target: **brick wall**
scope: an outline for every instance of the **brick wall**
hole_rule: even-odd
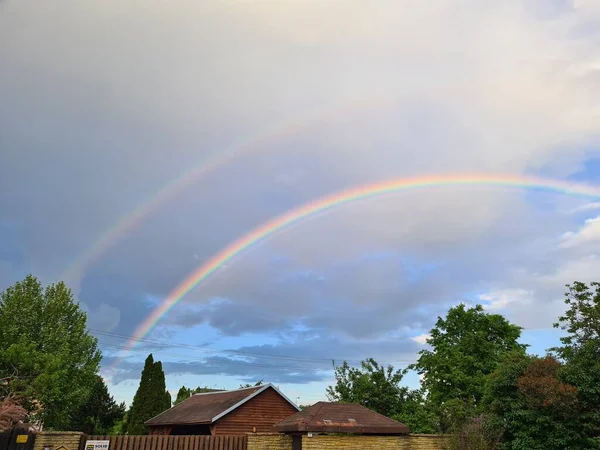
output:
[[[302,450],[331,450],[335,449],[356,450],[410,450],[410,446],[409,439],[405,437],[383,436],[349,436],[327,435],[318,435],[313,437],[303,436],[302,445]]]
[[[349,450],[443,450],[444,436],[416,434],[407,436],[396,437],[392,436],[354,436],[332,435],[316,435],[312,437],[303,436],[302,445],[302,450],[336,450],[340,449]],[[277,434],[249,434],[248,439],[248,445],[247,450],[292,450],[292,439],[288,436]]]
[[[36,436],[33,450],[43,450],[47,447],[49,447],[53,450],[63,447],[69,450],[78,450],[83,433],[79,432],[39,432]]]
[[[410,446],[410,450],[440,450],[444,448],[446,437],[442,435],[420,434],[410,434],[409,437]]]
[[[247,450],[292,450],[292,438],[293,437],[281,434],[265,434],[257,433],[248,435],[248,441]]]

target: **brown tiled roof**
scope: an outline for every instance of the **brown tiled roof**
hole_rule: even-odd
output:
[[[378,434],[408,434],[409,430],[407,426],[357,404],[318,402],[312,406],[285,419],[275,425],[274,430],[281,432],[314,432],[337,433]]]
[[[262,385],[244,389],[196,394],[147,421],[145,424],[151,426],[161,425],[186,424],[208,424],[212,423],[214,418],[247,399],[258,391],[271,385]]]

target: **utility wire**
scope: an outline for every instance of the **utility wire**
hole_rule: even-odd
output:
[[[230,354],[248,357],[255,357],[277,359],[292,361],[321,362],[325,362],[330,363],[335,360],[340,361],[346,361],[350,364],[360,364],[361,361],[345,359],[346,358],[318,358],[298,357],[249,352],[238,350],[216,349],[211,347],[169,342],[152,339],[136,337],[129,335],[118,333],[102,331],[103,330],[90,329],[90,331],[103,336],[129,340],[163,346],[198,350],[208,352]],[[393,361],[383,361],[382,364],[410,364],[415,362],[415,360],[397,360]],[[124,351],[127,348],[123,347]]]

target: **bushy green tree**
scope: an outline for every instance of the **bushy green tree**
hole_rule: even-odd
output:
[[[361,362],[361,368],[350,367],[348,363],[344,361],[342,365],[334,368],[336,384],[327,388],[327,396],[329,400],[347,403],[358,403],[379,413],[390,417],[397,412],[399,400],[401,396],[407,395],[409,389],[400,385],[403,375],[402,370],[396,370],[390,365],[384,367],[378,364],[372,357]]]
[[[565,295],[565,302],[568,306],[567,311],[559,319],[555,326],[564,330],[567,334],[561,340],[562,346],[552,349],[555,353],[565,364],[560,376],[568,383],[576,387],[581,408],[579,419],[584,428],[588,440],[586,448],[600,448],[600,372],[600,283],[594,281],[589,286],[581,282],[575,282],[571,285],[567,285],[567,291]]]
[[[16,283],[0,294],[0,379],[9,380],[0,386],[5,395],[9,392],[18,395],[24,407],[28,410],[31,420],[40,422],[48,429],[71,429],[71,420],[88,397],[94,385],[101,358],[96,339],[87,332],[86,315],[74,301],[71,291],[61,282],[43,288],[40,282],[30,274],[22,281]]]
[[[147,433],[147,429],[144,423],[148,420],[157,415],[171,406],[171,398],[169,393],[166,389],[165,378],[161,361],[155,362],[151,353],[146,359],[141,375],[140,384],[133,399],[131,407],[128,413],[127,424],[127,434],[132,435],[141,435]]]
[[[73,418],[72,422],[73,424],[72,431],[81,431],[88,434],[97,435],[108,434],[123,417],[125,413],[125,403],[117,404],[110,394],[106,385],[101,377],[97,374],[95,383],[87,400],[79,409]]]
[[[433,430],[433,425],[430,421],[431,415],[426,410],[421,391],[414,391],[401,385],[404,373],[400,370],[396,370],[390,365],[385,367],[377,363],[372,357],[361,362],[361,368],[351,367],[345,360],[341,366],[334,366],[336,385],[327,387],[327,396],[330,401],[337,401],[347,403],[357,403],[384,415],[400,421],[409,426],[413,432],[428,432]]]
[[[434,327],[430,332],[431,337],[426,342],[433,348],[420,351],[420,356],[416,364],[410,366],[423,376],[422,384],[428,395],[428,401],[442,408],[445,403],[450,402],[453,410],[467,409],[471,408],[476,411],[483,396],[486,377],[496,369],[503,355],[510,352],[519,352],[524,354],[526,346],[519,343],[521,328],[512,324],[501,315],[486,313],[481,304],[469,309],[462,304],[449,309],[445,318],[439,317]],[[440,411],[440,422],[444,428],[442,411]]]
[[[483,402],[488,412],[489,424],[501,439],[500,448],[510,450],[530,449],[535,450],[589,449],[579,419],[580,408],[575,387],[560,380],[561,363],[551,356],[540,358],[519,353],[514,353],[507,356],[489,378]]]

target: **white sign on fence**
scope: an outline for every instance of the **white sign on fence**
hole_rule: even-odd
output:
[[[85,446],[85,450],[109,450],[109,440],[87,440]]]

